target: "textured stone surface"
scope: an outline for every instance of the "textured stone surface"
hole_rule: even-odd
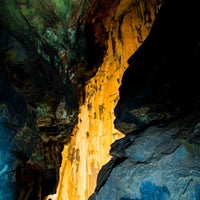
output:
[[[200,62],[199,57],[199,31],[194,24],[198,24],[199,13],[196,9],[196,2],[194,1],[190,4],[186,1],[169,1],[164,3],[159,12],[148,37],[135,53],[130,58],[128,62],[129,66],[125,72],[122,79],[122,84],[120,88],[120,98],[115,109],[116,120],[115,121],[115,127],[124,133],[125,137],[114,142],[111,146],[110,154],[114,157],[101,170],[98,176],[96,189],[89,199],[94,200],[112,199],[116,200],[177,199],[199,199],[199,193],[200,175],[199,164],[200,160],[199,153],[199,106],[200,88],[198,82],[198,70]],[[187,23],[193,24],[192,28],[185,29]],[[114,166],[112,160],[121,160]],[[185,13],[192,12],[186,17]]]
[[[158,9],[158,6],[155,1],[132,2],[132,1],[121,2],[113,1],[101,1],[95,12],[93,21],[98,21],[97,26],[100,22],[106,29],[107,38],[98,36],[104,29],[97,33],[98,38],[98,42],[103,42],[104,40],[99,41],[101,37],[105,39],[107,48],[103,62],[97,71],[94,77],[87,81],[85,88],[85,102],[80,108],[79,120],[77,125],[73,132],[70,142],[65,146],[62,155],[63,159],[59,177],[63,177],[61,182],[59,184],[57,192],[57,199],[78,199],[83,200],[88,198],[92,193],[96,185],[96,181],[99,170],[110,158],[109,151],[111,143],[123,135],[113,127],[114,115],[113,111],[119,97],[118,89],[121,83],[121,78],[125,69],[127,68],[127,61],[130,56],[141,44],[145,39],[149,31]],[[143,7],[149,10],[149,12],[144,11]],[[114,165],[119,161],[113,161]],[[71,185],[75,185],[77,187],[71,187]],[[149,18],[148,22],[144,19]],[[112,6],[107,5],[112,3]]]
[[[114,127],[114,121],[113,108],[118,100],[118,88],[122,82],[120,89],[120,99],[115,110],[116,119],[115,124],[116,128],[127,135],[113,144],[110,153],[113,157],[109,163],[102,168],[97,179],[98,183],[94,195],[90,198],[111,199],[160,199],[177,198],[181,195],[185,198],[199,199],[199,172],[197,168],[199,149],[198,145],[199,133],[199,113],[191,114],[199,109],[200,101],[198,77],[199,55],[199,31],[197,26],[199,17],[197,2],[191,1],[167,0],[158,17],[149,36],[145,39],[151,29],[152,24],[162,2],[158,0],[132,1],[126,0],[120,1],[104,1],[32,0],[28,1],[24,0],[0,0],[0,23],[1,27],[0,36],[0,133],[0,171],[2,200],[13,199],[16,195],[19,200],[34,199],[41,199],[50,193],[55,193],[58,181],[61,180],[57,192],[52,198],[86,199],[93,190],[99,168],[110,159],[108,152],[110,143],[120,135]],[[63,160],[59,178],[59,170],[62,159],[61,155],[64,145]],[[180,181],[176,184],[170,180],[176,176]],[[167,174],[161,173],[165,166]],[[174,193],[173,187],[180,192]],[[122,79],[122,73],[128,67]],[[140,174],[147,174],[147,178]],[[134,179],[137,173],[138,180]],[[9,145],[5,150],[4,145]],[[107,191],[112,195],[107,196]]]
[[[200,161],[199,152],[200,150],[199,145],[199,141],[195,144],[190,142],[196,138],[197,141],[199,134],[199,114],[194,113],[178,120],[165,127],[158,127],[154,126],[150,127],[135,137],[132,134],[128,137],[133,137],[132,142],[127,148],[125,143],[121,142],[121,144],[124,148],[120,155],[122,160],[123,157],[124,161],[114,167],[108,163],[107,165],[111,167],[110,174],[103,186],[96,191],[99,195],[94,195],[89,199],[114,199],[118,200],[125,199],[198,199],[200,179],[200,174],[199,167]],[[115,150],[111,150],[111,154],[116,157]],[[103,178],[100,172],[99,179]],[[121,141],[126,140],[126,138],[122,138]],[[119,157],[119,152],[117,152],[117,157]]]
[[[1,10],[0,15],[1,35],[1,55],[1,83],[0,87],[1,91],[1,125],[8,124],[8,129],[2,128],[2,134],[13,133],[8,150],[8,155],[14,159],[14,163],[5,170],[6,165],[2,164],[2,173],[6,174],[13,173],[14,187],[8,199],[12,199],[11,196],[18,192],[18,199],[40,199],[49,194],[55,192],[59,178],[59,169],[61,162],[61,152],[65,143],[69,142],[69,137],[78,118],[78,104],[83,102],[84,96],[84,92],[83,88],[86,80],[90,78],[95,72],[98,64],[96,60],[90,61],[91,56],[87,50],[91,44],[95,49],[97,45],[93,44],[93,40],[88,44],[87,39],[87,35],[84,24],[80,25],[79,21],[80,15],[84,15],[90,4],[85,1],[20,1],[7,1],[0,1]],[[26,170],[30,174],[38,172],[38,176],[30,176],[23,178]],[[8,144],[2,135],[0,148],[4,149],[3,144]],[[38,171],[33,170],[31,164],[34,168],[37,164]],[[99,58],[103,57],[100,51]],[[16,173],[18,177],[16,181],[15,177]],[[6,195],[1,198],[7,199]]]
[[[13,164],[16,160],[12,154],[12,150],[13,146],[9,144],[12,142],[12,141],[14,133],[8,128],[5,126],[1,125],[0,128],[0,142],[1,146],[0,151],[0,179],[1,183],[5,183],[0,185],[0,199],[4,200],[5,199],[12,199],[16,197],[16,193],[15,186],[16,188],[15,181],[15,167]],[[6,137],[6,141],[5,139]]]
[[[38,135],[38,131],[36,125],[35,115],[33,110],[27,105],[24,97],[13,87],[9,78],[7,70],[4,67],[4,63],[1,63],[0,74],[0,94],[1,98],[0,103],[1,103],[0,110],[0,147],[1,151],[0,156],[1,157],[0,162],[1,185],[0,187],[1,199],[5,200],[14,199],[21,197],[18,199],[24,199],[31,198],[35,199],[40,193],[38,195],[38,189],[37,187],[40,187],[41,182],[40,178],[36,179],[28,175],[31,171],[33,166],[35,169],[35,173],[40,176],[40,169],[43,165],[44,168],[43,152],[41,139]],[[24,171],[18,171],[19,167],[24,169]],[[38,185],[39,186],[35,187],[31,184],[36,184],[37,181]],[[26,161],[28,164],[24,165]],[[28,197],[25,196],[28,194]]]
[[[17,169],[19,190],[19,199],[33,198],[32,195],[37,195],[41,198],[49,193],[55,193],[57,183],[59,179],[59,169],[61,162],[61,153],[63,146],[71,140],[70,149],[63,151],[63,157],[71,160],[74,172],[74,177],[69,181],[69,185],[77,184],[80,198],[84,198],[82,194],[87,189],[86,197],[93,191],[98,170],[110,158],[108,154],[110,145],[119,135],[118,131],[114,130],[113,119],[114,121],[113,109],[118,99],[118,88],[121,82],[121,77],[127,66],[127,59],[138,47],[144,40],[148,33],[159,7],[160,2],[155,0],[141,2],[133,1],[83,1],[53,0],[47,1],[35,0],[27,1],[23,0],[9,1],[1,0],[0,5],[1,9],[0,16],[1,31],[0,36],[2,69],[6,69],[9,73],[2,73],[2,82],[10,82],[10,87],[2,87],[2,100],[1,105],[3,117],[6,113],[14,118],[16,127],[13,142],[18,144],[13,153],[17,153],[16,162],[8,171]],[[26,170],[30,171],[26,179],[30,182],[27,187],[23,188],[27,181],[21,178]],[[34,166],[38,171],[38,178],[30,179],[30,174],[36,173]],[[73,131],[74,125],[79,122],[77,128]],[[75,138],[70,139],[69,135],[75,135]],[[79,105],[81,113],[78,120]],[[84,171],[84,178],[73,178],[82,176]],[[84,157],[89,157],[86,163]],[[70,166],[66,172],[71,171]],[[13,105],[8,106],[12,101]],[[77,165],[77,158],[80,163]],[[36,187],[35,181],[39,184]],[[128,44],[132,42],[132,47]],[[96,74],[95,78],[90,78]],[[88,143],[88,148],[84,147]],[[67,193],[64,188],[63,193]],[[95,147],[98,142],[98,148]],[[40,179],[38,183],[36,179]],[[71,193],[75,194],[67,189]]]

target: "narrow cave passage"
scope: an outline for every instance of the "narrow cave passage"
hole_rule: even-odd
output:
[[[142,9],[137,7],[142,5],[133,6],[122,18],[122,13],[126,10],[128,5],[119,4],[119,5],[116,11],[116,18],[109,27],[109,37],[107,42],[108,48],[102,63],[94,77],[87,82],[85,88],[85,102],[80,108],[80,112],[78,118],[78,123],[74,129],[70,142],[66,144],[62,153],[62,164],[60,170],[60,180],[56,194],[50,197],[53,199],[62,200],[67,199],[86,200],[93,193],[96,186],[97,177],[98,173],[102,166],[108,162],[110,158],[109,152],[111,144],[117,139],[123,137],[122,133],[114,128],[114,107],[115,107],[119,97],[119,87],[121,83],[122,76],[128,65],[127,62],[128,58],[135,52],[145,39],[149,32],[154,19],[156,11],[155,8],[151,7],[151,3],[144,2],[149,8],[148,17],[152,19],[147,22],[140,17],[144,14]]]
[[[199,168],[200,158],[200,92],[199,81],[200,51],[199,12],[196,0],[128,0],[0,0],[0,146],[0,199],[5,200],[15,199],[20,200],[99,200],[174,199],[186,199],[199,200],[200,192],[200,172]]]

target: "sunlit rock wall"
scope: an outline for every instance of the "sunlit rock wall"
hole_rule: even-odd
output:
[[[121,83],[121,78],[125,69],[127,68],[127,61],[130,56],[140,45],[145,39],[151,28],[152,23],[158,10],[158,6],[155,1],[143,1],[141,2],[121,1],[113,12],[113,18],[110,22],[110,24],[106,24],[103,19],[98,19],[103,21],[103,25],[108,32],[107,49],[106,54],[104,58],[103,63],[99,68],[95,76],[85,84],[85,102],[80,108],[80,112],[77,126],[74,130],[69,143],[64,148],[62,155],[62,165],[60,171],[60,180],[57,192],[54,198],[61,200],[69,199],[70,200],[83,200],[88,198],[94,190],[96,183],[97,174],[99,170],[110,158],[109,151],[111,143],[118,138],[122,137],[122,134],[114,128],[114,108],[118,100],[118,89]]]

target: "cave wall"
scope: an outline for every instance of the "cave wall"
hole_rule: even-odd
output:
[[[160,11],[151,30],[151,28],[162,1],[81,1],[53,0],[49,1],[3,0],[0,3],[1,46],[0,53],[1,58],[0,73],[0,158],[0,190],[2,199],[43,199],[47,194],[57,193],[55,198],[87,199],[94,189],[98,170],[105,164],[98,175],[96,189],[90,199],[165,199],[174,198],[199,199],[199,107],[200,103],[198,78],[199,54],[198,6],[196,1],[166,0]],[[110,155],[108,155],[110,144],[119,137],[121,138],[111,145]],[[120,99],[117,90],[120,85]],[[123,138],[120,132],[126,134]],[[115,104],[115,117],[113,112]]]
[[[115,130],[113,124],[114,118],[113,109],[118,99],[118,88],[121,82],[121,77],[127,66],[127,59],[142,43],[149,32],[153,21],[160,5],[161,1],[81,1],[53,0],[49,1],[33,0],[29,1],[23,0],[1,0],[0,24],[1,28],[0,34],[1,78],[0,93],[1,113],[1,177],[7,183],[1,182],[2,199],[43,199],[46,195],[55,193],[59,178],[59,171],[62,160],[61,152],[63,151],[64,164],[66,154],[71,156],[71,160],[66,159],[76,165],[78,156],[74,153],[80,149],[81,167],[85,169],[84,156],[89,155],[84,152],[92,152],[87,164],[91,167],[87,172],[82,181],[84,186],[80,190],[81,196],[85,188],[87,191],[83,198],[88,197],[95,187],[96,175],[101,166],[110,158],[108,154],[109,146],[116,138],[121,137],[119,132]],[[98,135],[99,147],[96,151],[96,139],[92,135]],[[79,139],[84,139],[81,149],[78,143]],[[94,145],[87,149],[84,145],[90,143]],[[68,144],[69,150],[63,150],[64,144]],[[79,181],[68,182],[79,185]],[[9,144],[9,148],[4,149],[5,144]],[[86,179],[88,172],[91,180]],[[75,139],[75,147],[71,147]],[[91,135],[91,141],[86,138]],[[75,172],[74,177],[80,177]],[[93,124],[97,124],[94,131]],[[129,42],[134,43],[132,47]],[[63,193],[67,193],[64,188]],[[63,171],[61,167],[61,176]],[[68,181],[64,180],[63,184]]]
[[[169,0],[164,2],[153,24],[151,31],[144,42],[132,56],[128,60],[129,65],[123,76],[120,88],[120,97],[115,109],[115,114],[116,118],[114,122],[117,129],[124,133],[124,137],[115,141],[111,146],[110,153],[112,157],[108,163],[102,167],[98,175],[97,186],[94,193],[90,196],[89,200],[118,199],[116,200],[160,199],[164,200],[171,199],[199,199],[200,194],[199,143],[199,123],[200,89],[198,79],[198,69],[200,65],[199,54],[199,31],[196,25],[199,21],[199,14],[196,0],[191,2],[175,0]]]
[[[51,196],[51,198],[60,199],[78,199],[82,200],[87,199],[92,193],[96,185],[96,178],[100,169],[110,158],[109,151],[111,143],[122,136],[120,132],[114,128],[114,108],[119,98],[118,89],[121,83],[121,78],[127,66],[127,60],[136,49],[142,44],[149,32],[158,10],[158,4],[154,1],[147,1],[139,2],[127,1],[125,2],[121,1],[114,5],[113,2],[101,1],[100,5],[96,7],[99,8],[103,7],[105,10],[97,10],[94,15],[93,21],[100,21],[104,27],[108,36],[107,35],[106,43],[107,49],[103,61],[96,73],[94,77],[87,81],[85,88],[85,102],[80,108],[79,118],[70,141],[64,148],[62,155],[63,158],[60,172],[60,176],[62,179],[59,183],[56,195]],[[74,184],[74,188],[70,186]],[[112,6],[108,3],[112,3]]]
[[[16,164],[19,160],[17,158],[29,156],[33,152],[35,147],[38,140],[36,134],[36,130],[33,123],[35,118],[31,109],[27,105],[25,100],[22,95],[21,95],[13,88],[12,84],[9,79],[7,70],[3,67],[3,63],[1,62],[0,74],[1,78],[0,85],[1,85],[0,89],[1,93],[0,122],[1,122],[0,127],[0,147],[1,151],[0,156],[0,164],[1,168],[0,175],[1,181],[0,192],[2,199],[12,199],[17,197],[16,184]],[[19,130],[19,134],[22,134],[23,132],[34,141],[32,144],[24,139],[16,136],[16,129],[23,126],[25,128]],[[26,155],[21,154],[22,149],[25,149]],[[18,154],[18,155],[12,154],[15,149]],[[23,145],[23,147],[18,144],[18,142]]]
[[[74,126],[77,122],[78,118],[78,105],[84,100],[84,92],[83,88],[86,80],[95,73],[95,69],[98,65],[98,62],[95,63],[85,56],[85,48],[89,47],[85,33],[84,25],[82,29],[78,23],[79,15],[90,5],[84,2],[52,1],[11,1],[0,1],[1,12],[0,21],[1,29],[0,33],[1,77],[0,91],[1,117],[1,181],[1,195],[3,199],[42,199],[47,195],[51,193],[55,193],[59,178],[59,170],[62,158],[61,154],[64,144],[68,142]],[[74,75],[74,70],[77,71],[77,76]]]

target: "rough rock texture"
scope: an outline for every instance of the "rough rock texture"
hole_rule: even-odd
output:
[[[110,1],[101,1],[99,8],[94,13],[96,21],[102,22],[106,30],[107,34],[106,42],[107,48],[105,52],[105,56],[102,64],[101,64],[94,77],[87,81],[85,88],[85,101],[80,107],[79,119],[70,141],[66,144],[62,153],[62,165],[60,171],[60,176],[62,178],[58,186],[57,193],[50,198],[61,199],[71,199],[82,200],[87,199],[93,192],[95,188],[97,175],[100,169],[110,158],[109,152],[111,143],[115,140],[122,136],[122,134],[114,128],[114,107],[116,104],[119,96],[118,89],[121,83],[121,78],[127,66],[127,60],[132,54],[141,44],[145,39],[149,32],[158,10],[158,6],[156,2],[147,0],[149,1],[136,2],[130,1],[121,1],[117,4]],[[148,12],[143,10],[148,8]],[[112,6],[107,4],[112,3]],[[76,187],[71,187],[72,184]],[[104,9],[100,9],[102,6]]]
[[[99,175],[99,185],[96,189],[98,195],[94,195],[91,199],[140,199],[199,199],[200,173],[199,168],[200,160],[199,155],[200,151],[198,137],[199,139],[199,113],[193,113],[177,120],[164,127],[152,126],[140,133],[136,134],[129,134],[124,138],[117,141],[112,145],[111,152],[115,159],[115,166],[111,161],[106,168],[106,170],[109,174],[103,176],[101,171]]]
[[[99,173],[97,181],[97,186],[90,200],[110,199],[117,200],[136,200],[157,199],[161,200],[176,199],[192,199],[196,200],[200,198],[200,171],[199,167],[200,161],[199,131],[200,115],[200,86],[198,80],[198,69],[200,65],[200,53],[199,49],[200,33],[196,25],[200,16],[197,7],[197,1],[189,1],[169,0],[164,2],[155,20],[150,33],[147,38],[133,56],[128,60],[129,66],[123,76],[122,83],[120,90],[120,98],[115,109],[116,120],[115,121],[115,127],[124,133],[125,137],[114,142],[111,147],[110,154],[114,157],[105,165],[104,165]]]
[[[61,154],[64,144],[68,144],[69,149],[64,149],[63,157],[66,152],[68,162],[72,162],[72,166],[81,166],[81,171],[74,167],[74,175],[65,180],[61,177],[61,186],[68,182],[70,186],[75,184],[75,196],[78,186],[80,199],[87,198],[94,188],[96,175],[101,165],[109,160],[108,150],[112,141],[116,139],[118,134],[114,129],[113,122],[114,118],[113,108],[118,99],[118,88],[121,82],[121,77],[127,65],[127,60],[144,40],[148,34],[160,4],[161,0],[141,1],[99,1],[37,0],[1,0],[0,5],[0,41],[1,45],[0,52],[1,58],[0,89],[1,141],[0,167],[1,179],[1,198],[6,199],[41,199],[51,193],[55,193],[59,177],[59,170],[62,158]],[[58,193],[71,193],[70,189],[64,190]],[[85,172],[83,180],[78,177]],[[84,162],[86,156],[89,157],[87,163]],[[77,177],[79,181],[69,181]],[[95,150],[96,141],[100,143]],[[90,171],[89,182],[86,177]],[[78,119],[79,105],[81,114]],[[76,134],[77,128],[82,131]],[[96,130],[92,129],[96,123]],[[78,126],[73,128],[78,121]],[[89,148],[84,148],[87,143]],[[69,198],[76,199],[73,195]],[[96,74],[96,78],[90,79]],[[77,146],[74,147],[74,139]],[[68,168],[67,173],[72,170]],[[63,164],[65,166],[65,156]],[[86,173],[84,170],[88,166]],[[131,41],[134,45],[130,46]],[[76,165],[78,160],[80,164]],[[84,197],[81,195],[85,192]]]
[[[94,75],[103,56],[103,51],[104,45],[100,46],[94,42],[95,38],[90,30],[86,29],[87,19],[80,24],[80,15],[84,15],[91,5],[85,1],[32,1],[16,0],[6,1],[0,1],[0,23],[1,27],[0,38],[1,47],[0,52],[1,58],[0,73],[1,79],[0,89],[1,141],[1,179],[6,181],[1,181],[1,197],[4,199],[43,199],[43,197],[51,193],[55,193],[59,177],[59,170],[61,163],[61,154],[64,144],[69,141],[69,137],[78,119],[78,105],[83,103],[84,97],[84,89],[85,81]],[[100,58],[93,61],[93,52]],[[94,48],[94,52],[88,51],[89,48]],[[9,134],[9,138],[4,136]],[[5,148],[6,144],[10,148]]]
[[[200,92],[198,80],[199,54],[199,32],[198,28],[199,12],[197,2],[193,0],[189,2],[185,0],[166,0],[151,30],[152,24],[162,2],[161,0],[120,0],[84,1],[74,0],[0,0],[0,7],[0,150],[0,199],[7,200],[13,199],[24,200],[44,199],[46,195],[55,193],[58,182],[60,180],[57,197],[61,199],[86,199],[93,190],[99,168],[109,159],[108,150],[110,143],[119,136],[119,132],[115,130],[113,125],[127,136],[112,144],[110,153],[112,157],[109,163],[104,166],[99,174],[95,191],[90,199],[185,199],[198,199],[200,195],[199,172],[199,122]],[[143,44],[129,60],[129,66],[124,75],[120,89],[120,98],[115,110],[116,119],[114,123],[113,108],[118,100],[118,88],[121,83],[121,76],[127,67],[126,63],[128,59],[143,42]],[[59,170],[62,161],[62,166],[59,178]],[[150,35],[145,39],[151,29]]]

